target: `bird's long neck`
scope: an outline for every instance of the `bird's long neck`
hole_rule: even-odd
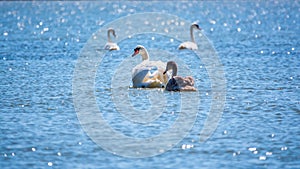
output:
[[[144,50],[140,52],[141,56],[142,56],[142,60],[145,61],[145,60],[149,60],[149,55],[147,50],[145,48]]]
[[[192,27],[191,25],[190,30],[191,41],[195,43],[195,41],[193,33],[193,25]]]
[[[175,63],[176,64],[172,64],[172,77],[177,75],[177,64]]]
[[[110,34],[114,32],[114,30],[110,29],[109,29],[107,33],[108,42],[112,42],[111,39]]]

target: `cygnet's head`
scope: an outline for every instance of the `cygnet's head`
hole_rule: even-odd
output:
[[[177,75],[177,70],[178,66],[177,66],[176,62],[172,61],[168,61],[167,64],[165,71],[164,70],[163,74],[166,74],[168,70],[172,70],[172,77]]]

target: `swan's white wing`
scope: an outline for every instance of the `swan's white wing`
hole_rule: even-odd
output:
[[[144,69],[146,70],[140,70],[140,71],[135,73],[135,76],[132,76],[133,87],[140,87],[145,86],[144,81],[145,77],[147,77],[149,72],[147,71],[149,70]]]
[[[163,87],[167,83],[168,79],[169,78],[167,74],[165,76],[163,73],[166,66],[167,65],[163,62],[159,61],[150,61],[146,60],[148,61],[144,61],[140,64],[133,68],[132,73],[133,88],[134,87],[142,87],[140,86],[147,87]]]
[[[189,41],[185,42],[184,42],[179,45],[178,49],[184,49],[197,50],[198,48],[197,44]]]
[[[165,67],[166,69],[166,63],[159,61],[151,61],[145,60],[147,61],[144,61],[133,68],[132,73],[132,77],[134,77],[141,71],[145,71],[145,70],[150,72],[153,73],[157,71],[162,72],[163,74]]]
[[[119,46],[115,43],[109,42],[108,41],[104,47],[105,50],[120,50]]]

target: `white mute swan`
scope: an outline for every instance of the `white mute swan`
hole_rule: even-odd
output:
[[[198,24],[195,24],[195,23],[191,25],[190,30],[191,41],[184,42],[179,45],[178,49],[184,49],[197,50],[198,48],[198,47],[195,41],[193,33],[193,29],[196,29],[201,30],[201,29]]]
[[[138,88],[163,88],[165,87],[167,82],[168,82],[168,74],[163,74],[166,65],[164,62],[160,61],[149,61],[149,55],[145,47],[141,46],[142,45],[137,45],[132,56],[133,57],[136,55],[140,54],[142,57],[142,63],[139,64],[133,68],[132,73],[132,77],[133,87]]]
[[[115,30],[113,28],[109,28],[107,32],[108,42],[105,44],[104,49],[109,50],[120,50],[119,46],[115,43],[113,42],[112,41],[110,36],[111,32],[113,36],[116,37]]]
[[[194,81],[193,77],[189,76],[185,77],[177,76],[177,65],[174,61],[170,61],[168,62],[167,63],[166,70],[164,71],[164,75],[168,70],[172,70],[172,77],[168,82],[165,89],[169,91],[196,91],[196,89],[194,86]]]

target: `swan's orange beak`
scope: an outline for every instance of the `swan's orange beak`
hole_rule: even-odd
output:
[[[133,57],[139,53],[139,50],[138,49],[134,49],[134,53],[132,54],[132,58]]]

